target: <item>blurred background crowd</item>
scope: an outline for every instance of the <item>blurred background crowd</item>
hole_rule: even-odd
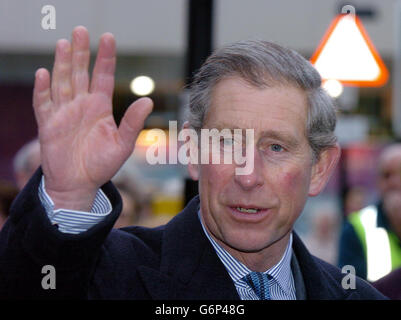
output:
[[[336,101],[339,111],[337,133],[342,150],[341,160],[335,173],[323,193],[308,200],[303,213],[295,228],[311,252],[326,261],[338,266],[353,265],[358,275],[371,281],[375,281],[401,267],[401,192],[401,155],[401,146],[396,144],[401,139],[401,102],[397,95],[401,90],[397,72],[401,58],[401,2],[397,0],[376,1],[372,0],[339,1],[289,0],[272,1],[258,0],[197,0],[144,0],[122,1],[93,0],[75,1],[49,0],[44,1],[0,0],[0,228],[7,218],[12,201],[40,164],[40,147],[36,137],[37,129],[32,108],[32,94],[34,73],[39,67],[52,68],[53,51],[57,39],[70,37],[71,30],[78,25],[84,25],[90,31],[92,52],[95,53],[98,39],[103,32],[113,32],[117,41],[117,63],[114,102],[114,116],[118,123],[130,103],[142,95],[150,96],[155,101],[155,108],[138,139],[135,151],[124,166],[113,179],[123,198],[124,209],[115,227],[122,227],[131,225],[156,226],[167,222],[182,209],[191,197],[197,193],[196,184],[188,179],[185,166],[180,164],[150,165],[146,160],[146,151],[152,143],[147,137],[147,132],[155,127],[166,131],[167,136],[169,120],[176,120],[182,125],[187,97],[186,87],[191,74],[209,51],[239,39],[258,38],[273,41],[296,50],[307,59],[311,58],[334,18],[345,4],[352,4],[389,72],[388,82],[379,86],[341,86],[340,90],[330,93]],[[388,238],[391,266],[369,280],[368,254],[372,257],[368,230],[361,213],[365,207],[376,208],[376,228],[386,230]],[[43,29],[42,22],[46,14],[41,8],[50,4],[55,8],[55,29]],[[201,58],[197,57],[197,50],[201,51]]]

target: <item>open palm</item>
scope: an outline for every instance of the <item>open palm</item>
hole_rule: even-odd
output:
[[[112,112],[112,96],[114,87],[115,53],[115,41],[113,35],[108,33],[102,35],[91,81],[88,72],[90,52],[88,31],[83,27],[76,27],[72,34],[72,45],[66,40],[59,40],[56,47],[55,60],[52,77],[46,69],[39,69],[36,73],[33,103],[39,130],[39,138],[41,145],[41,160],[47,191],[55,203],[56,207],[69,206],[69,209],[88,209],[98,188],[112,178],[133,151],[135,142],[146,118],[152,110],[152,101],[147,98],[139,99],[128,108],[118,128],[115,123]]]

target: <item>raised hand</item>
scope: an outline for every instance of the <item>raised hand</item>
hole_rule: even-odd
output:
[[[46,69],[40,69],[36,71],[33,98],[33,104],[38,127],[41,146],[41,160],[46,190],[54,202],[56,208],[63,208],[79,210],[89,210],[98,188],[113,177],[133,151],[136,138],[143,127],[144,121],[151,111],[153,104],[149,98],[142,98],[133,103],[127,110],[118,128],[112,115],[112,96],[114,87],[115,55],[115,40],[112,34],[108,33],[103,34],[100,40],[97,56],[91,80],[89,78],[88,69],[90,56],[88,31],[83,27],[76,27],[72,34],[72,44],[64,39],[57,42],[52,78]]]

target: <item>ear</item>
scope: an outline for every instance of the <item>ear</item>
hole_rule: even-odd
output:
[[[337,142],[336,145],[322,151],[317,162],[313,165],[312,170],[311,179],[308,196],[315,196],[319,194],[323,190],[326,185],[336,166],[340,157],[341,151],[340,147]]]
[[[188,172],[191,178],[195,181],[199,180],[199,176],[200,172],[199,171],[200,169],[199,164],[195,163],[193,163],[190,161],[189,160],[188,167]],[[187,121],[185,121],[183,125],[183,129],[189,129],[190,127],[189,122]],[[191,148],[197,148],[197,146],[191,146]]]

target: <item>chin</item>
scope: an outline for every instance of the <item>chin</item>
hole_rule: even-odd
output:
[[[229,241],[225,241],[225,244],[231,248],[237,251],[248,253],[253,253],[261,251],[269,246],[275,242],[269,239],[266,239],[266,234],[264,234],[264,238],[260,237],[249,237],[240,239],[234,235],[233,235],[227,239]]]

